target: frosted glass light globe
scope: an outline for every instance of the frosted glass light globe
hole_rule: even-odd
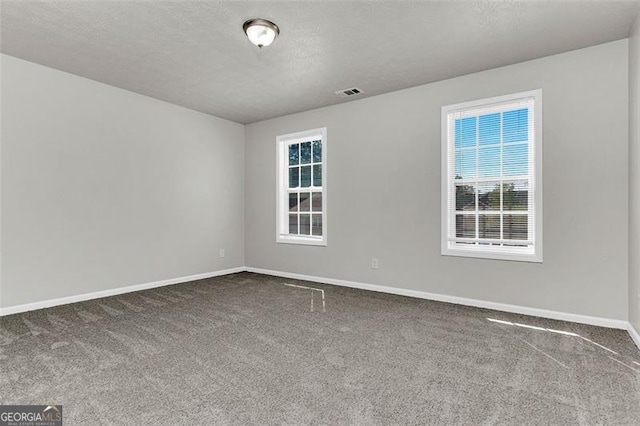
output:
[[[252,43],[260,48],[271,44],[279,33],[279,28],[273,23],[269,21],[261,19],[253,19],[245,22],[243,28],[248,38]]]

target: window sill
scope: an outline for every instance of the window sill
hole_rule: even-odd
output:
[[[305,237],[297,236],[281,235],[277,237],[277,243],[292,244],[304,245],[321,246],[327,246],[326,238],[322,237]]]
[[[540,253],[526,252],[518,253],[496,249],[469,249],[457,248],[443,247],[440,255],[447,256],[466,257],[488,259],[495,260],[514,261],[536,263],[542,263],[542,254]]]

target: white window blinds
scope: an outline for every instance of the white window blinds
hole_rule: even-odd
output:
[[[537,244],[539,240],[537,228],[541,223],[536,205],[539,201],[537,195],[539,150],[536,105],[541,96],[539,91],[452,106],[443,108],[443,123],[446,127],[443,137],[443,152],[447,154],[443,161],[446,171],[442,185],[447,197],[443,201],[443,254],[463,254],[475,253],[475,256],[523,260],[538,260]]]

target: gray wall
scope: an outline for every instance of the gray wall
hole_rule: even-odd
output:
[[[2,258],[0,306],[4,307],[236,267],[244,265],[244,126],[4,55],[2,59]],[[226,249],[226,258],[219,258],[220,248]]]
[[[245,252],[247,266],[410,289],[627,321],[628,304],[628,40],[620,41],[334,106],[251,124],[246,127]],[[538,88],[543,88],[544,143],[544,263],[540,264],[440,256],[440,109],[442,105]],[[328,247],[319,247],[279,244],[275,243],[276,135],[327,126],[328,140]],[[370,269],[371,257],[379,258],[379,270]]]
[[[630,220],[629,239],[629,321],[640,333],[640,14],[635,22],[629,43],[629,89],[630,103],[629,150],[629,216]]]

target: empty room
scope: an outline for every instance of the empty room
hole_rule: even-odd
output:
[[[301,1],[32,1],[0,0],[0,425],[174,425],[640,425],[640,0],[616,1]]]

